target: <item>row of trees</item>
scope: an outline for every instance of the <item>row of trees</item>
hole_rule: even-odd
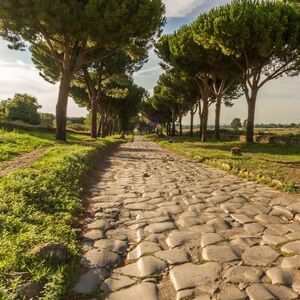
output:
[[[0,5],[0,35],[8,41],[12,49],[23,49],[29,44],[33,56],[33,60],[44,78],[52,83],[59,82],[59,91],[56,109],[56,137],[60,140],[66,140],[66,127],[68,96],[73,96],[77,102],[89,108],[92,113],[91,135],[95,138],[97,134],[97,115],[100,111],[105,127],[116,111],[112,109],[109,99],[128,99],[122,107],[122,116],[128,114],[129,109],[124,108],[131,104],[131,100],[138,95],[140,101],[145,95],[145,91],[134,85],[130,77],[135,68],[139,68],[146,61],[147,51],[150,45],[160,33],[160,29],[164,22],[164,6],[160,0],[112,0],[108,1],[96,0],[72,0],[68,1],[54,0],[50,2],[46,0],[39,1],[31,0],[1,0]]]
[[[300,15],[296,5],[284,1],[268,0],[264,1],[248,0],[237,0],[200,15],[192,24],[184,26],[174,33],[162,36],[156,44],[156,52],[162,61],[161,65],[165,72],[160,78],[154,90],[153,96],[144,107],[144,114],[150,119],[166,125],[168,134],[175,134],[175,123],[177,119],[181,125],[182,116],[189,111],[191,115],[191,135],[193,131],[193,117],[198,109],[201,126],[200,133],[204,143],[207,139],[207,125],[209,109],[215,103],[215,138],[220,139],[220,116],[222,102],[226,105],[233,105],[233,100],[244,94],[248,104],[247,135],[247,142],[253,142],[255,111],[259,90],[268,82],[284,75],[291,76],[298,76],[300,68]]]

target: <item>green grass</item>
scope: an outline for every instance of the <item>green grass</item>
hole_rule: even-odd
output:
[[[263,144],[254,143],[248,144],[237,141],[229,142],[220,142],[210,141],[206,143],[201,143],[198,137],[172,137],[173,143],[169,143],[169,138],[159,139],[155,136],[150,137],[158,142],[163,146],[178,153],[200,162],[216,167],[220,168],[229,172],[251,180],[255,180],[261,183],[267,184],[285,191],[296,193],[300,193],[300,147],[294,146]],[[234,147],[240,147],[243,153],[243,157],[233,157],[230,150]]]
[[[83,187],[84,178],[88,171],[97,165],[96,161],[103,156],[104,151],[109,146],[120,142],[120,139],[108,138],[92,142],[85,137],[74,137],[71,143],[55,143],[52,138],[44,134],[31,134],[9,133],[13,136],[25,141],[38,141],[35,145],[43,145],[40,140],[53,145],[43,156],[28,169],[15,171],[0,179],[0,300],[7,300],[14,299],[21,283],[30,281],[39,282],[42,288],[39,299],[48,300],[60,299],[67,291],[68,285],[76,274],[76,257],[78,253],[78,246],[75,229],[79,227],[79,219],[82,215],[83,209],[80,197]],[[68,260],[64,263],[58,263],[49,259],[43,260],[29,253],[34,246],[54,242],[63,243],[68,248]]]
[[[53,141],[43,138],[34,136],[30,134],[21,133],[15,132],[8,132],[0,129],[0,167],[1,163],[14,157],[25,153],[30,152],[36,148],[49,146],[53,144]]]

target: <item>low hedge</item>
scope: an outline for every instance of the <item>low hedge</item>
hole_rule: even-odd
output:
[[[56,128],[51,127],[39,126],[30,125],[17,123],[11,122],[0,121],[0,128],[9,131],[19,130],[26,131],[37,131],[47,133],[53,133],[53,135],[56,131]],[[85,135],[90,136],[90,133],[85,131],[78,131],[70,129],[67,129],[68,134],[69,133],[73,133]]]

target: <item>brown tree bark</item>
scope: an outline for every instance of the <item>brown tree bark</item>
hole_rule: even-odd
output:
[[[191,107],[190,116],[190,137],[193,137],[194,133],[193,126],[194,128],[194,112],[193,107]]]
[[[182,112],[180,112],[179,115],[179,120],[180,132],[179,133],[181,137],[183,135],[182,120]]]
[[[216,99],[215,119],[215,129],[214,136],[216,140],[220,140],[221,139],[220,132],[220,118],[221,112],[222,100],[222,96],[219,95]]]
[[[255,115],[256,103],[258,90],[257,89],[253,89],[251,95],[251,97],[247,97],[248,109],[247,129],[246,137],[246,141],[247,143],[251,143],[254,142],[254,131]]]
[[[92,116],[91,133],[91,137],[95,139],[97,139],[97,120],[98,106],[97,99],[93,98],[92,100],[91,98],[91,110]]]
[[[71,76],[68,74],[63,73],[62,76],[59,88],[59,92],[58,99],[56,107],[56,138],[57,140],[66,141],[67,136],[66,135],[67,110],[69,91],[70,88]]]
[[[207,129],[208,121],[209,103],[209,89],[208,84],[205,84],[203,88],[202,98],[203,102],[202,115],[202,135],[201,140],[202,142],[206,142],[207,140]]]

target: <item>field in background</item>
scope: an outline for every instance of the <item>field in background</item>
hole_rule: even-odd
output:
[[[295,193],[300,193],[300,147],[298,146],[263,144],[256,143],[250,144],[243,143],[239,141],[222,142],[210,141],[206,143],[201,143],[198,137],[186,137],[158,138],[154,135],[149,136],[164,147],[195,160],[212,166],[220,168],[241,177],[267,184],[288,192]],[[230,150],[234,147],[240,147],[244,156],[238,157],[233,157]]]

